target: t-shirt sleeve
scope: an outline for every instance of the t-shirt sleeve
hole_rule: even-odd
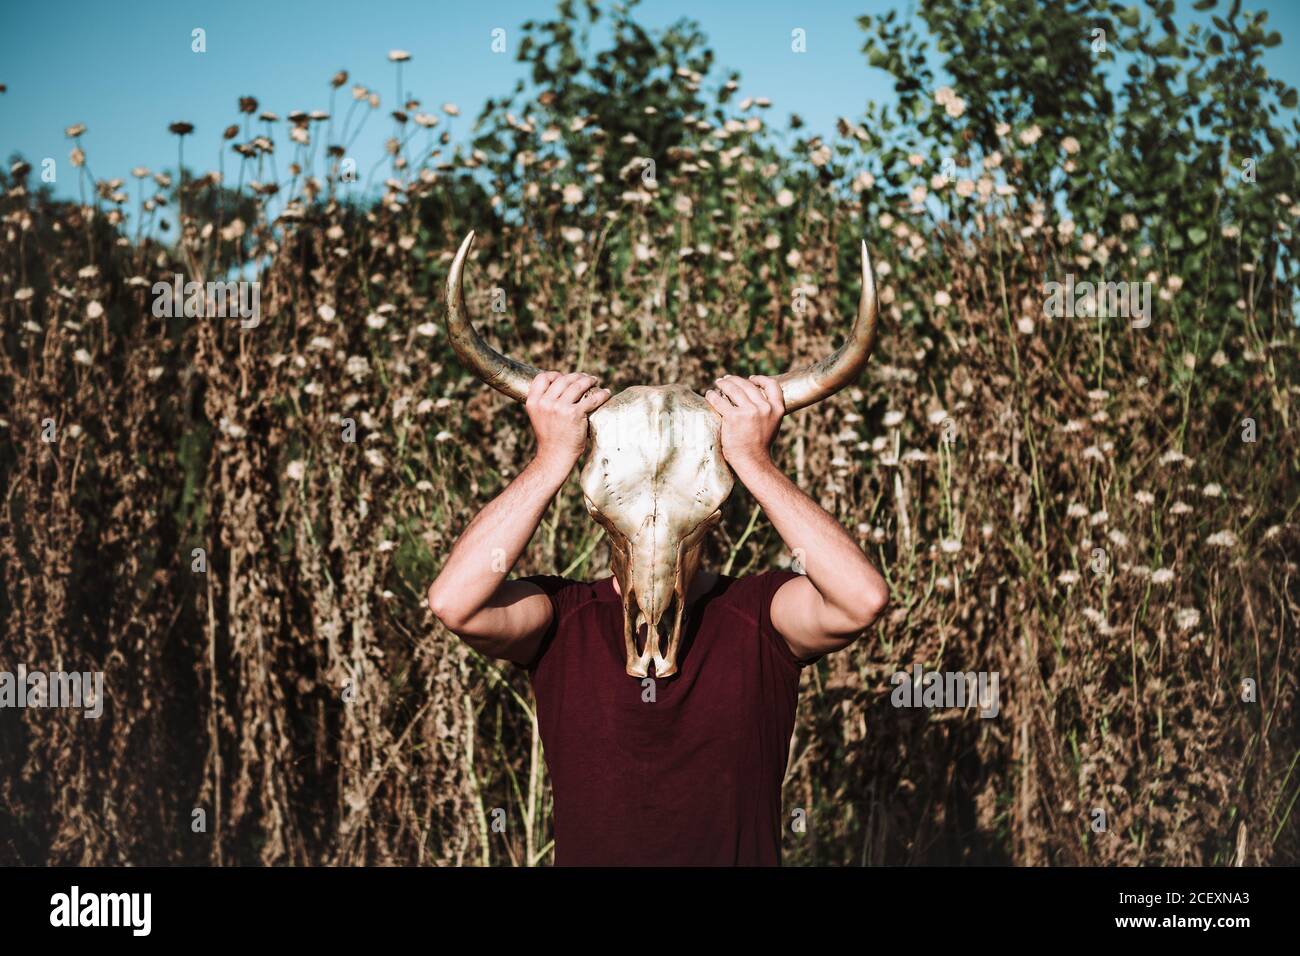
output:
[[[764,638],[769,641],[778,657],[798,668],[802,668],[817,662],[824,655],[818,655],[805,659],[799,659],[794,655],[785,639],[774,626],[771,619],[771,608],[772,600],[778,590],[786,583],[801,576],[795,571],[777,570],[765,572],[755,576],[757,610],[760,630]]]
[[[560,622],[572,605],[582,582],[555,575],[531,575],[518,579],[539,587],[551,601],[552,615],[550,623],[533,657],[528,663],[521,666],[530,673],[534,671],[552,645]]]

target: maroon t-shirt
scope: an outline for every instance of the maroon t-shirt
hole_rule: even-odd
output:
[[[547,575],[525,578],[541,587],[553,601],[553,619],[537,655],[528,667],[537,703],[539,727],[554,792],[556,865],[779,865],[782,818],[781,790],[795,718],[801,664],[771,624],[769,612],[772,596],[794,573],[780,570],[741,578],[720,576],[714,588],[697,602],[685,622],[676,675],[654,681],[652,701],[643,680],[626,674],[621,601],[609,577],[591,584]]]

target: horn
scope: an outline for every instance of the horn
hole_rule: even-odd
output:
[[[480,337],[469,318],[463,299],[462,281],[464,265],[475,240],[475,232],[471,230],[462,243],[453,261],[447,280],[447,300],[446,325],[449,342],[464,366],[487,384],[513,399],[523,401],[527,398],[529,387],[538,370],[530,366],[515,361],[497,352]]]
[[[828,397],[848,385],[857,378],[867,363],[874,345],[877,331],[878,303],[866,244],[864,240],[861,245],[862,269],[862,287],[857,316],[845,342],[828,357],[801,369],[787,371],[776,378],[781,387],[787,413],[806,407]]]

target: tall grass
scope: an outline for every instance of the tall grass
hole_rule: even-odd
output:
[[[709,165],[663,164],[657,189],[629,180],[611,203],[574,172],[543,164],[527,174],[539,187],[494,203],[464,170],[473,160],[418,147],[397,119],[391,175],[382,200],[362,205],[340,201],[336,155],[298,141],[280,195],[269,186],[268,149],[249,145],[238,158],[237,190],[212,175],[140,177],[136,214],[121,182],[95,182],[96,198],[74,205],[36,191],[24,163],[5,178],[0,232],[0,664],[105,671],[108,706],[98,722],[78,712],[0,712],[0,861],[8,863],[537,864],[551,860],[551,801],[527,678],[476,655],[431,618],[423,591],[467,521],[527,461],[531,440],[523,413],[464,373],[440,329],[443,281],[453,248],[469,228],[481,230],[466,295],[482,326],[505,350],[543,367],[597,370],[614,384],[689,382],[701,386],[721,371],[775,371],[824,354],[847,326],[857,294],[854,246],[868,239],[884,304],[882,335],[868,372],[854,388],[790,417],[779,435],[779,462],[857,537],[890,580],[888,620],[851,649],[807,670],[784,789],[786,812],[807,811],[806,832],[786,833],[786,862],[843,863],[1272,864],[1297,860],[1297,333],[1285,290],[1250,294],[1228,317],[1170,296],[1146,330],[1122,320],[1049,318],[1042,312],[1044,274],[1063,274],[1087,251],[1145,270],[1136,236],[1070,236],[1036,197],[979,193],[946,200],[967,210],[959,227],[928,206],[899,206],[887,222],[836,175],[809,176],[796,197],[773,187],[814,156],[785,156],[779,176],[756,137],[736,132]],[[178,272],[201,281],[242,265],[261,280],[262,322],[154,318],[154,283]],[[565,486],[516,572],[609,573],[606,550],[573,482]],[[918,662],[928,669],[998,671],[1002,708],[996,718],[890,706],[891,675]],[[739,488],[728,504],[713,560],[737,575],[790,563],[778,536]],[[149,238],[183,199],[179,237]],[[583,205],[557,195],[572,172]],[[1258,440],[1242,441],[1242,419],[1257,421]],[[1255,681],[1257,703],[1243,703],[1243,680]]]

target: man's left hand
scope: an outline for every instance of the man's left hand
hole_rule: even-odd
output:
[[[780,386],[774,378],[758,375],[747,378],[729,375],[716,381],[715,388],[707,391],[704,397],[722,419],[721,439],[723,456],[734,469],[741,469],[751,465],[770,462],[770,446],[776,434],[785,411],[783,395]]]

